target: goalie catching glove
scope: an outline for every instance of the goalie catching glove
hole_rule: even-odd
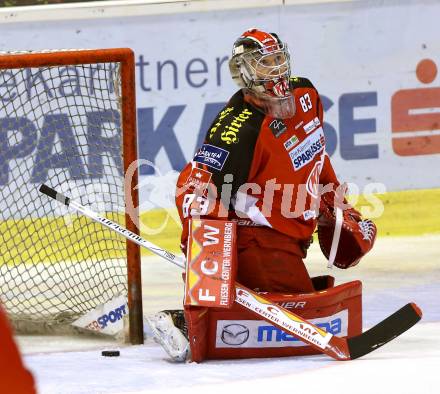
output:
[[[335,259],[333,263],[338,268],[345,269],[357,265],[362,257],[372,248],[375,240],[377,230],[375,225],[370,219],[363,220],[359,212],[347,204],[344,199],[343,219],[341,231]],[[329,258],[336,226],[336,206],[341,205],[343,198],[338,200],[338,195],[334,191],[321,194],[318,224],[318,237],[321,250],[327,259]]]

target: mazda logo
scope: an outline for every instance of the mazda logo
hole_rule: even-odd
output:
[[[221,338],[222,342],[228,345],[234,346],[238,346],[244,344],[248,340],[249,336],[249,330],[246,326],[239,324],[231,324],[224,326],[221,334]]]

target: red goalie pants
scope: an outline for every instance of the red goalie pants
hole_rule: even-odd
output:
[[[314,288],[310,277],[304,264],[303,259],[305,255],[304,249],[300,241],[294,239],[267,227],[255,227],[237,226],[238,264],[237,281],[243,285],[251,289],[257,289],[258,291],[299,293],[302,292],[312,292]]]

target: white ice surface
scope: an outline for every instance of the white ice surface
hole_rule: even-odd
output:
[[[231,361],[210,361],[200,364],[174,364],[167,361],[166,355],[161,348],[150,340],[141,346],[121,346],[109,340],[65,337],[17,337],[26,362],[36,379],[39,393],[175,393],[233,393],[238,392],[255,393],[286,392],[294,394],[300,392],[329,394],[380,393],[440,393],[440,236],[428,236],[416,238],[379,239],[371,254],[364,259],[359,266],[346,271],[333,269],[330,273],[336,276],[338,284],[355,279],[363,281],[364,329],[377,323],[408,302],[414,301],[422,308],[424,316],[421,322],[398,338],[372,353],[356,361],[338,362],[324,356],[293,357],[276,359],[258,359]],[[145,259],[143,264],[144,310],[148,313],[161,309],[179,308],[182,289],[179,269],[155,257]],[[317,244],[313,246],[306,261],[312,276],[327,273]],[[107,358],[101,356],[101,349],[120,349],[121,357]]]

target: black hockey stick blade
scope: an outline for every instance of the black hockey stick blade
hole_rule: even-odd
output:
[[[352,360],[363,356],[377,349],[406,331],[418,322],[422,318],[422,313],[419,307],[413,303],[409,303],[397,311],[384,320],[360,335],[347,339],[350,356]]]
[[[68,206],[71,200],[67,197],[48,186],[44,184],[42,184],[39,189],[40,192],[46,195],[51,198],[56,200],[65,205]]]

